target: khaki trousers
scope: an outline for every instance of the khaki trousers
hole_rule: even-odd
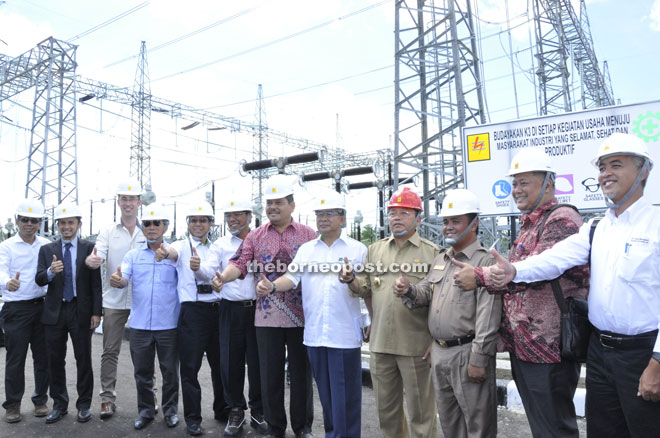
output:
[[[370,367],[381,432],[385,438],[437,438],[437,419],[431,372],[428,363],[420,357],[396,355],[371,352]],[[410,423],[410,431],[404,413],[403,404],[404,395]]]
[[[101,359],[101,390],[100,394],[102,403],[109,402],[115,403],[116,398],[115,390],[117,375],[118,358],[120,353],[124,330],[130,314],[130,309],[117,309],[103,308],[103,320],[102,324],[103,336],[103,351]]]
[[[467,370],[472,344],[470,343],[448,348],[441,347],[434,341],[432,349],[432,364],[433,376],[436,392],[436,400],[441,427],[445,437],[458,438],[495,438],[497,434],[497,408],[495,366],[495,357],[491,358],[487,366],[487,379],[482,383],[474,383],[468,380]]]

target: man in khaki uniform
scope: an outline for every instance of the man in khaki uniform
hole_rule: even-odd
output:
[[[416,230],[421,221],[422,202],[419,196],[406,187],[395,192],[388,204],[388,215],[392,236],[374,243],[369,247],[364,270],[348,285],[354,294],[363,297],[371,297],[373,309],[372,325],[369,344],[371,352],[370,368],[381,430],[385,438],[437,437],[437,420],[431,374],[427,357],[427,351],[432,341],[427,324],[427,308],[408,309],[393,293],[393,286],[399,275],[398,265],[415,270],[408,273],[413,284],[421,281],[428,271],[429,265],[438,253],[439,249],[434,243],[420,237]],[[404,392],[410,424],[410,432],[404,413],[403,404]]]
[[[495,438],[497,434],[497,407],[495,377],[495,351],[502,310],[501,298],[497,295],[490,295],[483,286],[467,293],[461,291],[455,283],[453,276],[463,265],[488,266],[494,264],[494,259],[477,240],[479,207],[477,197],[466,189],[448,191],[443,203],[441,213],[443,217],[443,235],[451,248],[442,250],[433,262],[433,267],[425,279],[413,286],[405,274],[401,275],[394,285],[395,294],[402,297],[404,304],[411,309],[430,306],[428,321],[429,330],[434,339],[431,356],[438,411],[444,436],[455,438]]]

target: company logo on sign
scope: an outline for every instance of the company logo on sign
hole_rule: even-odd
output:
[[[565,175],[557,175],[555,181],[555,195],[563,195],[574,194],[574,185],[573,174],[567,174]]]
[[[499,180],[494,183],[492,188],[492,192],[495,197],[499,199],[503,199],[508,197],[511,193],[511,186],[509,182],[505,180]]]
[[[468,162],[482,161],[486,160],[490,160],[490,154],[489,133],[482,133],[484,134],[469,135],[467,136],[468,152]]]

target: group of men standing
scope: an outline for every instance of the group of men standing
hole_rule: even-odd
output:
[[[194,205],[187,215],[188,237],[170,245],[162,240],[170,219],[163,208],[149,205],[138,222],[139,188],[134,182],[121,185],[117,194],[122,220],[99,235],[96,246],[77,238],[81,216],[77,206],[59,206],[55,212],[61,239],[51,243],[37,235],[44,209],[37,201],[24,201],[16,211],[19,234],[0,244],[0,285],[5,303],[0,318],[7,338],[5,421],[20,422],[26,351],[32,347],[35,373],[34,413],[52,424],[66,415],[68,403],[64,372],[67,332],[72,337],[78,369],[78,422],[89,421],[92,386],[90,335],[101,317],[101,264],[106,263],[102,304],[104,337],[101,373],[101,418],[108,419],[115,413],[117,360],[126,321],[131,328],[130,345],[137,390],[138,416],[133,427],[140,430],[153,421],[158,406],[154,396],[154,360],[157,353],[162,375],[162,404],[166,426],[176,427],[180,375],[187,432],[201,435],[201,388],[197,377],[205,354],[212,372],[214,418],[226,422],[224,436],[240,435],[250,407],[249,423],[269,438],[284,438],[288,423],[284,401],[286,365],[290,375],[290,424],[296,438],[312,437],[312,375],[317,382],[326,438],[361,436],[361,346],[364,324],[359,301],[363,297],[371,315],[370,341],[372,378],[381,432],[386,438],[436,437],[438,417],[445,437],[496,437],[495,351],[509,351],[513,373],[534,437],[578,437],[573,400],[580,373],[580,362],[563,356],[560,341],[560,311],[556,295],[588,299],[592,332],[587,363],[587,426],[590,437],[654,437],[660,428],[660,216],[642,195],[653,162],[643,141],[631,135],[616,134],[602,142],[594,162],[609,209],[601,222],[585,224],[573,207],[559,204],[554,194],[555,173],[549,158],[541,151],[523,150],[512,160],[513,198],[522,213],[520,234],[512,246],[508,260],[478,244],[479,204],[475,195],[464,189],[448,191],[442,203],[443,234],[448,247],[442,250],[418,234],[423,210],[420,197],[407,187],[394,192],[386,208],[392,235],[367,247],[346,235],[346,205],[342,196],[333,192],[316,193],[314,210],[318,232],[293,220],[295,205],[292,183],[280,174],[269,179],[265,187],[267,224],[250,231],[251,205],[240,199],[228,199],[223,210],[229,234],[212,244],[207,237],[216,216],[207,202]],[[249,383],[248,401],[243,394],[246,364]],[[54,401],[50,413],[46,404],[48,386]]]

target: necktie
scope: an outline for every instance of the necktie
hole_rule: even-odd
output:
[[[70,248],[72,247],[72,243],[66,243],[63,258],[63,263],[64,267],[63,272],[64,282],[63,295],[63,299],[68,302],[69,302],[74,298],[73,281],[72,269]]]

